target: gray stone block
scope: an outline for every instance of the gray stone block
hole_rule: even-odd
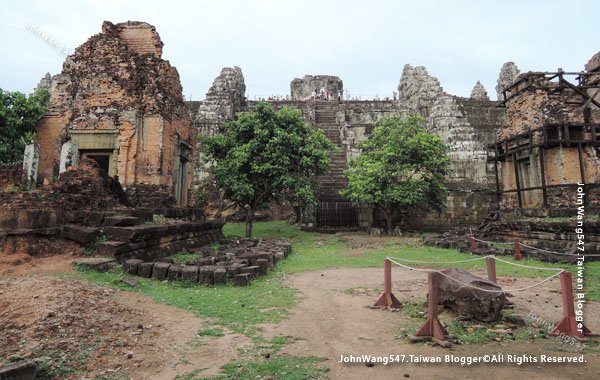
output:
[[[167,276],[169,268],[172,265],[169,263],[158,262],[154,264],[154,265],[152,273],[152,278],[156,279],[160,281],[164,280],[168,277]]]
[[[225,268],[216,268],[214,272],[214,284],[225,284],[227,281],[227,272]]]
[[[35,364],[29,361],[23,361],[15,363],[0,366],[0,380],[34,380],[36,377],[36,368]]]
[[[152,271],[154,264],[153,262],[143,262],[138,265],[138,275],[141,277],[146,278],[150,278],[152,274]]]
[[[215,268],[211,266],[201,266],[199,270],[199,278],[198,282],[203,284],[212,285],[214,282],[214,272]]]
[[[167,273],[168,280],[174,281],[175,280],[180,280],[181,278],[183,266],[181,265],[175,264],[170,265],[170,266],[168,270],[168,275]]]
[[[196,282],[198,281],[198,266],[187,266],[187,265],[182,268],[181,277],[181,279],[184,280]]]
[[[124,262],[123,267],[124,271],[129,274],[133,275],[137,275],[138,273],[138,268],[140,263],[143,263],[143,261],[138,259],[129,259]]]
[[[234,281],[234,283],[233,281],[234,286],[245,286],[249,284],[250,283],[251,275],[250,273],[240,273],[242,274],[238,274],[233,277]]]
[[[258,267],[258,274],[261,275],[266,275],[268,270],[269,264],[268,260],[266,259],[258,259],[256,262],[256,263]]]

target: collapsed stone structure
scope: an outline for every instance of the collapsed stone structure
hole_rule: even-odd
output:
[[[147,200],[138,193],[149,193],[166,198],[173,197],[177,204],[186,206],[193,202],[191,196],[196,137],[184,100],[177,70],[161,57],[163,44],[154,27],[144,22],[131,22],[113,24],[107,21],[103,24],[101,33],[90,38],[65,60],[62,72],[49,80],[45,78],[40,85],[49,85],[51,97],[49,109],[37,127],[37,140],[40,147],[40,154],[38,182],[54,179],[70,165],[75,164],[79,158],[93,158],[111,176],[115,176],[137,202],[151,204],[156,198]]]
[[[47,87],[51,94],[49,108],[37,127],[37,143],[27,146],[19,180],[18,168],[4,170],[0,182],[5,187],[11,178],[17,185],[15,191],[0,193],[0,235],[4,236],[0,250],[18,246],[32,256],[43,251],[42,246],[55,241],[72,248],[74,242],[84,252],[92,252],[119,260],[139,256],[162,257],[183,250],[208,244],[222,237],[222,221],[202,221],[202,210],[193,207],[192,189],[197,134],[184,101],[178,71],[161,57],[163,44],[154,27],[144,22],[128,22],[116,24],[107,21],[103,24],[101,33],[91,37],[66,59],[61,73],[52,77],[47,74],[38,85]]]
[[[504,112],[499,103],[488,99],[484,87],[478,82],[470,99],[446,94],[437,79],[429,75],[425,68],[405,65],[398,88],[398,99],[365,101],[349,100],[338,101],[337,95],[327,101],[314,100],[313,94],[323,88],[329,93],[337,94],[344,89],[340,78],[332,76],[308,76],[291,81],[291,100],[270,101],[276,108],[286,106],[299,109],[307,122],[322,130],[342,150],[331,154],[331,166],[329,172],[317,179],[317,194],[319,202],[316,208],[309,208],[303,211],[302,220],[304,228],[333,231],[340,229],[363,229],[380,223],[379,216],[370,209],[353,205],[338,194],[347,184],[343,174],[349,160],[359,155],[358,144],[367,139],[376,121],[383,116],[399,112],[404,114],[417,113],[421,115],[428,130],[441,136],[451,147],[449,154],[453,162],[449,186],[448,207],[442,216],[432,213],[397,214],[395,223],[403,223],[406,228],[420,229],[424,228],[445,230],[454,226],[477,225],[486,214],[495,208],[494,176],[493,167],[488,163],[486,146],[495,140],[497,131],[503,123]],[[205,100],[197,104],[187,104],[197,108],[193,116],[202,136],[217,133],[221,123],[234,118],[236,112],[253,109],[256,105],[255,101],[240,102],[243,77],[238,68],[225,68],[210,89]],[[209,166],[200,159],[197,170],[197,177],[207,178]],[[213,201],[219,198],[213,194]]]
[[[220,247],[216,250],[208,247],[198,250],[194,250],[190,252],[202,254],[203,257],[187,262],[183,265],[174,263],[168,259],[154,261],[135,259],[129,259],[124,262],[124,269],[126,273],[146,278],[152,278],[160,281],[167,280],[179,280],[202,283],[207,285],[220,284],[225,284],[230,278],[235,286],[247,286],[251,280],[259,276],[265,275],[277,262],[286,258],[291,251],[291,245],[288,240],[274,239],[220,239]]]

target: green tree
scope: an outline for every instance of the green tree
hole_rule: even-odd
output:
[[[224,198],[230,200],[246,210],[246,237],[252,237],[252,227],[255,211],[259,208],[267,206],[273,200],[286,199],[295,204],[305,204],[316,203],[313,177],[324,173],[331,163],[327,153],[335,148],[322,131],[317,130],[303,121],[299,110],[284,107],[276,111],[271,104],[262,102],[258,104],[255,111],[237,113],[235,120],[225,123],[223,127],[223,134],[201,138],[207,158],[216,162],[212,172],[216,179],[217,187],[223,191]]]
[[[376,125],[369,139],[359,146],[362,151],[361,155],[351,161],[345,175],[348,181],[348,187],[341,194],[356,203],[368,204],[381,210],[386,220],[388,235],[392,229],[392,213],[396,208],[420,205],[439,211],[444,207],[446,190],[444,185],[445,177],[451,161],[446,155],[447,145],[443,143],[439,136],[430,134],[421,126],[421,119],[417,116],[403,117],[399,114],[382,118]]]
[[[24,146],[35,139],[35,129],[37,124],[43,115],[49,100],[49,94],[47,90],[43,89],[37,91],[32,95],[28,97],[20,92],[8,92],[0,89],[0,164],[13,164],[21,161],[23,156]]]

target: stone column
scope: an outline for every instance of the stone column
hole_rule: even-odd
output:
[[[66,171],[68,167],[72,166],[76,166],[78,163],[78,150],[76,145],[70,142],[65,142],[62,146],[61,150],[61,154],[59,168],[59,174],[60,174]]]
[[[40,149],[38,143],[32,143],[25,146],[23,162],[23,184],[27,190],[31,190],[36,187],[38,170],[39,161],[40,155]]]

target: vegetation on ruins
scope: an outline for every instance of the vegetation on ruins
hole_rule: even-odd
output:
[[[420,117],[414,116],[404,117],[400,115],[393,115],[382,119],[377,123],[370,138],[359,146],[362,151],[361,155],[349,163],[349,168],[345,173],[348,183],[348,188],[342,191],[342,195],[349,198],[352,202],[371,205],[381,210],[386,220],[388,233],[392,232],[392,216],[395,209],[417,205],[439,211],[443,209],[446,191],[444,183],[446,174],[449,168],[450,160],[446,155],[447,146],[438,135],[429,134],[422,126]]]
[[[225,123],[222,134],[214,136],[202,138],[206,154],[209,160],[214,160],[216,164],[213,170],[218,188],[222,190],[225,198],[246,210],[246,237],[252,237],[252,227],[255,211],[262,207],[266,207],[269,203],[283,198],[294,204],[316,204],[315,187],[313,176],[323,174],[328,168],[330,161],[327,153],[335,148],[322,131],[314,129],[303,120],[299,110],[284,107],[276,111],[270,103],[259,103],[254,111],[237,113],[235,120]]]
[[[43,115],[49,100],[49,92],[45,89],[37,90],[33,95],[27,96],[19,92],[10,92],[0,89],[0,164],[11,164],[20,162],[23,158],[24,146],[34,140],[36,125]]]

